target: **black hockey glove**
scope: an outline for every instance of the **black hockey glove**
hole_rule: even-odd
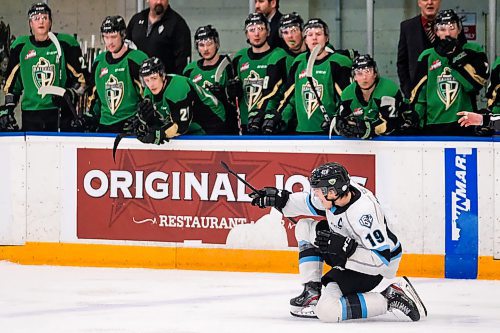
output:
[[[261,112],[260,113],[257,109],[256,111],[250,111],[248,115],[248,119],[247,130],[249,134],[260,134],[261,130],[261,126],[263,118]]]
[[[69,88],[68,90],[67,88],[63,96],[56,95],[52,95],[52,100],[55,106],[59,108],[65,108],[67,107],[67,103],[69,102],[74,106],[77,102],[79,97],[75,89]]]
[[[470,58],[469,60],[468,53],[464,50],[461,51],[456,54],[454,54],[450,59],[450,63],[453,68],[458,69],[462,67],[469,62]]]
[[[223,87],[218,83],[213,83],[212,85],[208,86],[207,90],[208,89],[220,102],[222,102],[226,101],[227,98],[226,93]]]
[[[316,236],[315,245],[317,245],[321,253],[326,253],[331,254],[337,257],[342,260],[349,258],[355,251],[358,245],[356,241],[348,237],[345,237],[330,230],[316,230]]]
[[[147,128],[142,134],[139,130],[137,137],[141,142],[149,144],[155,144],[159,145],[169,141],[170,140],[166,137],[165,130],[162,128]]]
[[[237,77],[233,79],[228,80],[226,87],[227,94],[230,102],[231,101],[235,106],[235,102],[237,98],[242,98],[243,88],[242,82]]]
[[[447,36],[443,39],[439,39],[434,47],[436,52],[441,56],[445,57],[449,57],[456,53],[459,45],[458,39],[452,38],[449,36]]]
[[[366,121],[358,117],[351,117],[345,118],[341,117],[337,117],[337,127],[339,134],[346,137],[355,138],[360,138],[365,139],[370,137],[371,131],[371,127],[368,121]]]
[[[257,192],[253,192],[249,195],[252,199],[251,205],[256,206],[261,208],[272,207],[276,208],[280,211],[284,208],[289,198],[290,193],[286,190],[279,190],[274,187],[265,187]]]
[[[283,132],[285,128],[285,124],[282,119],[281,114],[275,111],[273,111],[265,114],[264,119],[262,125],[262,133],[265,134],[275,134]]]
[[[99,121],[97,117],[93,115],[86,113],[82,115],[77,117],[76,119],[72,119],[70,125],[73,130],[78,131],[83,131],[94,132],[98,129]]]
[[[149,98],[144,98],[137,106],[137,114],[142,122],[148,125],[153,125],[157,119],[157,116],[155,108],[153,104]]]
[[[323,121],[321,125],[321,128],[323,132],[328,133],[330,129],[331,119],[330,121],[324,120]]]
[[[19,127],[14,116],[14,106],[9,106],[5,105],[0,107],[0,131],[18,131]]]

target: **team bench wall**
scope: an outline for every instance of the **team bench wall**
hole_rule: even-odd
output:
[[[183,138],[160,146],[144,145],[134,139],[123,139],[114,163],[111,152],[114,137],[41,135],[29,134],[0,136],[0,189],[0,259],[27,264],[35,264],[223,270],[297,273],[297,249],[293,237],[293,224],[275,211],[259,210],[249,205],[248,190],[219,166],[222,159],[257,187],[272,185],[284,186],[291,190],[308,190],[306,178],[312,166],[330,160],[339,160],[347,165],[353,177],[374,191],[386,210],[391,230],[397,234],[403,245],[404,254],[399,273],[413,276],[500,279],[500,239],[500,141],[496,139],[479,139],[471,141],[449,138],[430,138],[425,140],[399,139],[358,140],[286,137],[272,140],[265,138]]]

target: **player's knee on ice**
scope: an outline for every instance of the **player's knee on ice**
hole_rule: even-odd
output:
[[[379,293],[372,292],[368,293],[360,293],[343,296],[341,291],[337,283],[329,283],[324,289],[315,309],[316,314],[319,319],[324,322],[339,322],[344,320],[366,318],[372,317],[384,314],[387,312],[387,300]]]

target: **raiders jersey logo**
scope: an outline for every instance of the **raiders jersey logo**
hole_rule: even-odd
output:
[[[37,63],[32,66],[32,74],[33,80],[35,84],[38,89],[43,86],[48,86],[54,84],[55,76],[55,65],[51,64],[46,58],[40,57]]]
[[[247,102],[248,110],[251,110],[259,101],[262,96],[262,93],[265,88],[267,80],[267,77],[261,78],[259,74],[253,70],[251,70],[249,76],[245,78],[243,83],[245,94],[247,98]]]
[[[110,75],[109,79],[105,82],[105,89],[106,101],[112,115],[114,115],[120,106],[124,96],[124,86],[123,82],[118,81],[118,80],[114,75]]]
[[[318,101],[314,92],[309,82],[308,82],[302,86],[302,93],[303,105],[309,119],[310,119],[319,105]],[[312,78],[314,86],[318,95],[321,100],[324,92],[323,85],[318,83],[317,79]]]
[[[460,85],[458,81],[451,75],[451,70],[449,67],[445,67],[441,75],[438,76],[437,81],[437,92],[438,96],[445,106],[446,111],[454,102],[457,98],[459,93]]]

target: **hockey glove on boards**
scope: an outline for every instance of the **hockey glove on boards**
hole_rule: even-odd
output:
[[[0,131],[18,131],[19,127],[14,116],[14,108],[6,105],[0,107]]]
[[[281,211],[285,206],[289,198],[290,192],[286,190],[279,190],[274,187],[265,187],[257,192],[253,192],[249,195],[252,200],[251,204],[260,208],[273,207],[277,209],[281,212]]]
[[[262,133],[265,134],[276,134],[284,131],[285,125],[285,124],[282,119],[281,114],[275,111],[271,111],[273,112],[266,113],[262,124]]]
[[[142,133],[137,133],[137,139],[144,143],[151,144],[155,144],[159,145],[169,141],[165,133],[165,131],[164,127],[160,128],[149,128]]]
[[[249,134],[259,134],[261,129],[262,118],[262,114],[257,110],[255,111],[249,112],[248,116],[248,120],[247,129]]]
[[[327,253],[335,256],[342,260],[349,258],[355,251],[357,247],[358,243],[349,237],[345,237],[337,233],[330,230],[316,230],[316,236],[315,245],[317,245],[321,253]]]

